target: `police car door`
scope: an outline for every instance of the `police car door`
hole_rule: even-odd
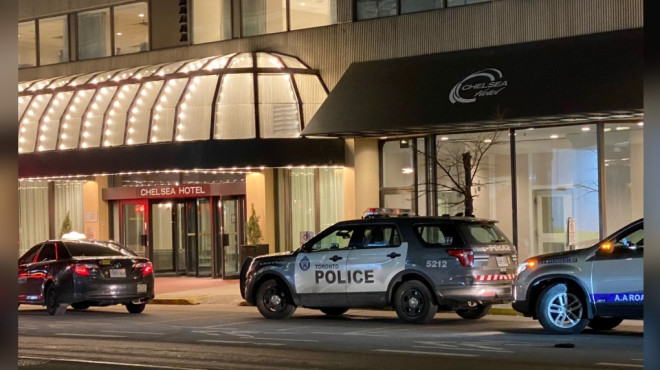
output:
[[[643,287],[643,239],[644,235],[643,224],[640,223],[635,227],[623,231],[597,251],[592,266],[592,275],[593,297],[596,307],[596,314],[604,316],[609,315],[620,317],[642,318],[644,296]]]
[[[349,253],[348,248],[352,238],[355,234],[355,228],[350,226],[335,226],[327,230],[307,243],[296,257],[295,274],[295,280],[296,292],[300,295],[301,305],[309,307],[348,307],[346,296],[346,265]]]
[[[347,295],[349,303],[353,307],[385,304],[387,288],[393,277],[405,268],[407,253],[407,243],[401,241],[400,233],[394,224],[376,224],[374,225],[365,225],[362,231],[364,242],[351,248],[348,258],[347,269]]]

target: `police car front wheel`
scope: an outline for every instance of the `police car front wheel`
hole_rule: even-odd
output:
[[[296,306],[292,303],[291,296],[288,290],[284,287],[275,279],[270,279],[261,284],[257,290],[256,297],[256,304],[259,311],[265,318],[272,319],[283,319],[292,315],[296,309]]]
[[[405,281],[395,292],[394,307],[400,319],[409,323],[422,324],[427,323],[432,320],[438,309],[428,288],[421,282],[417,280]]]

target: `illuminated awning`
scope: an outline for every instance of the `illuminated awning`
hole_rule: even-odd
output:
[[[77,149],[131,146],[142,144],[215,140],[271,139],[296,138],[327,96],[327,91],[316,70],[310,69],[296,58],[278,53],[255,52],[216,56],[193,60],[23,82],[18,85],[19,154]]]

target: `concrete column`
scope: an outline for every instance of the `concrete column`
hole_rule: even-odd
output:
[[[367,208],[380,206],[379,152],[378,149],[378,139],[372,138],[354,139],[354,172],[355,202],[354,211],[357,218],[361,217],[364,212]]]
[[[83,205],[84,219],[82,232],[86,234],[88,238],[103,240],[109,239],[109,218],[108,203],[102,200],[102,189],[107,188],[108,182],[107,177],[97,177],[92,181],[86,182],[83,187]]]

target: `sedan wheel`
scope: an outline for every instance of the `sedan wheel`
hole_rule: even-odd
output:
[[[423,324],[431,321],[434,316],[437,312],[437,306],[434,301],[428,288],[422,283],[416,280],[412,280],[403,283],[397,290],[395,294],[394,301],[395,309],[399,318],[406,322],[418,324]]]
[[[127,302],[126,307],[129,313],[136,314],[138,314],[144,311],[146,305],[145,303],[137,304],[132,303],[128,303]]]
[[[259,311],[265,318],[272,319],[283,319],[292,315],[296,309],[296,308],[287,289],[283,287],[275,280],[271,279],[260,285],[256,294],[256,304]]]
[[[575,293],[570,291],[565,284],[555,284],[546,288],[541,294],[537,310],[537,314],[539,321],[544,328],[549,331],[556,334],[575,334],[580,332],[585,328],[589,321],[586,317],[586,310],[581,300]]]
[[[82,310],[86,309],[90,307],[90,304],[82,302],[77,302],[79,303],[72,303],[71,305],[74,309],[78,310]]]
[[[46,289],[45,296],[45,303],[47,311],[50,315],[57,315],[65,313],[66,307],[64,309],[60,309],[60,300],[59,295],[56,288],[54,284],[50,284]]]

